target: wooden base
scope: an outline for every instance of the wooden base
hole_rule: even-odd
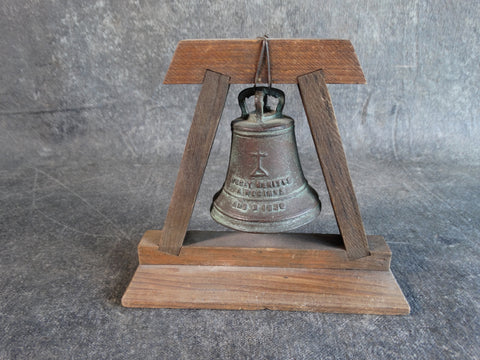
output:
[[[153,308],[231,309],[256,310],[260,309],[396,315],[409,313],[409,306],[389,268],[391,252],[381,236],[368,236],[372,254],[364,259],[348,260],[338,235],[295,234],[252,234],[233,232],[189,232],[179,257],[158,251],[157,241],[161,240],[162,230],[151,230],[146,232],[139,245],[139,256],[140,264],[122,300],[123,306]]]
[[[138,247],[139,261],[141,265],[167,264],[172,265],[204,265],[278,267],[319,268],[390,270],[391,251],[382,236],[367,236],[371,255],[358,259],[350,260],[344,246],[340,235],[324,234],[297,234],[293,233],[259,234],[229,231],[188,231],[178,257],[159,250],[158,246],[163,240],[163,230],[149,230],[144,235]]]
[[[140,265],[131,283],[122,299],[123,306],[129,307],[252,310],[268,309],[278,310],[397,315],[409,313],[409,306],[390,271],[280,268],[262,267],[167,265]]]

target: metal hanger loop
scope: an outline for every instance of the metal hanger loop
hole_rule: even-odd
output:
[[[260,37],[260,39],[263,39],[262,46],[262,47],[257,65],[257,68],[255,78],[254,87],[256,88],[257,87],[257,83],[260,79],[260,73],[263,66],[265,54],[266,55],[267,65],[267,67],[268,85],[270,89],[272,84],[271,73],[271,69],[270,56],[268,39],[269,39],[268,35],[264,35],[263,37]]]

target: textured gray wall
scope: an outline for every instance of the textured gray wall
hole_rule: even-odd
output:
[[[462,359],[480,359],[480,245],[480,210],[479,81],[480,7],[478,1],[383,0],[240,1],[188,1],[0,0],[0,359]],[[187,133],[200,87],[188,85],[166,86],[161,83],[178,41],[187,38],[254,38],[265,33],[273,37],[344,38],[353,41],[369,85],[330,85],[332,96],[349,161],[350,171],[367,233],[384,235],[393,253],[391,268],[413,310],[411,316],[397,317],[258,311],[134,310],[120,307],[120,299],[137,266],[137,245],[143,232],[163,225]],[[232,87],[190,225],[191,229],[224,230],[211,220],[208,210],[213,196],[224,180],[230,137],[229,121],[240,114],[235,99],[242,86]],[[295,85],[281,87],[288,93],[285,113],[297,119],[297,135],[305,174],[323,202],[322,215],[300,231],[329,233],[338,231]]]
[[[299,38],[342,38],[351,40],[356,49],[369,85],[330,85],[332,96],[348,156],[367,156],[402,159],[476,161],[480,159],[479,91],[480,7],[477,1],[374,0],[364,1],[198,1],[107,1],[75,1],[3,0],[0,5],[0,137],[3,165],[14,166],[22,162],[63,161],[92,161],[103,158],[131,158],[145,160],[181,154],[200,86],[185,85],[167,86],[161,84],[178,40],[189,38],[252,38],[267,33],[272,37]],[[310,152],[312,146],[296,86],[281,86],[287,93],[286,113],[296,118],[301,152]],[[240,114],[234,100],[241,86],[235,86],[231,89],[213,154],[229,147],[229,121]]]

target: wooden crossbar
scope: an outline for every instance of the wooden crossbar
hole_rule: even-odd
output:
[[[271,65],[272,83],[296,84],[299,76],[322,68],[326,83],[353,84],[362,84],[367,83],[353,47],[349,40],[291,39],[269,39]],[[179,42],[164,81],[165,84],[198,84],[203,82],[204,74],[207,69],[230,76],[230,84],[247,84],[255,82],[255,75],[263,40],[257,39],[226,39],[224,40],[184,40]],[[267,83],[267,71],[265,65],[260,75],[259,83]]]

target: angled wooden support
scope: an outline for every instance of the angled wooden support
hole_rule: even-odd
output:
[[[187,229],[207,163],[218,125],[224,106],[229,87],[229,77],[225,75],[208,70],[206,70],[202,87],[196,107],[177,178],[164,226],[164,235],[158,249],[169,254],[179,254]]]
[[[369,255],[367,239],[360,216],[328,90],[324,83],[365,83],[364,76],[351,42],[347,40],[296,39],[270,39],[269,43],[272,62],[273,83],[298,83],[330,196],[339,228],[345,243],[348,257],[353,260]],[[171,254],[179,254],[203,175],[228,90],[228,83],[252,83],[262,44],[261,40],[231,40],[182,40],[178,45],[164,81],[165,84],[203,83],[202,91],[200,95],[191,127],[164,227],[164,235],[158,249]],[[207,69],[213,69],[224,74],[223,86],[217,86],[217,78],[220,74]],[[267,76],[265,68],[260,74],[260,81],[266,81]],[[322,73],[305,74],[322,67]]]
[[[344,241],[348,257],[353,260],[370,255],[368,243],[348,168],[346,158],[332,104],[322,71],[316,71],[309,74],[299,76],[298,83],[303,103],[307,116],[317,153],[321,166],[339,229]]]

